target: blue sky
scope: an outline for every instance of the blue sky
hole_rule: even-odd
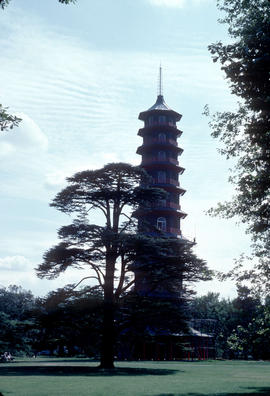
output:
[[[57,242],[56,230],[71,219],[47,205],[65,183],[65,178],[79,170],[102,167],[107,162],[120,161],[140,164],[136,149],[141,143],[136,131],[142,126],[137,114],[153,105],[156,99],[158,69],[161,61],[164,71],[164,97],[169,106],[184,115],[178,127],[184,132],[178,144],[185,150],[179,161],[186,170],[180,182],[187,191],[181,202],[182,208],[189,215],[183,222],[183,234],[197,238],[196,254],[208,261],[209,267],[220,270],[231,268],[235,257],[248,249],[248,240],[242,228],[231,221],[209,218],[204,213],[210,206],[233,195],[233,188],[227,183],[229,163],[217,153],[218,143],[211,138],[206,119],[202,115],[204,105],[209,104],[212,111],[233,109],[235,104],[219,66],[212,62],[206,46],[215,41],[227,40],[225,27],[217,23],[219,15],[213,0],[78,0],[77,4],[65,6],[54,0],[12,0],[9,6],[0,13],[1,34],[0,41],[0,103],[10,107],[10,111],[23,117],[20,127],[0,135],[1,192],[0,284],[6,286],[11,283],[19,284],[39,295],[67,283],[79,281],[81,273],[71,271],[54,281],[38,280],[33,269],[41,261],[44,251]],[[233,284],[214,281],[198,285],[198,292],[218,291],[225,296],[232,296],[235,292]],[[99,221],[98,214],[93,214],[93,220]]]

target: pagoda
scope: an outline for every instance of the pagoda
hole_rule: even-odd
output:
[[[152,181],[151,186],[161,188],[167,192],[167,198],[154,203],[149,211],[140,213],[138,217],[139,223],[139,228],[142,224],[154,235],[161,234],[168,237],[182,238],[181,225],[181,219],[185,218],[187,214],[181,210],[180,202],[180,198],[186,191],[180,185],[179,180],[179,176],[184,172],[184,168],[179,165],[178,157],[182,154],[183,149],[178,146],[177,139],[181,136],[182,132],[177,127],[177,122],[181,120],[182,115],[171,109],[164,100],[162,92],[162,70],[160,66],[159,75],[159,87],[157,99],[154,105],[147,110],[140,113],[138,118],[144,122],[144,127],[140,129],[137,134],[143,138],[143,144],[137,149],[137,153],[142,156],[141,167],[145,169],[150,176]]]
[[[166,199],[155,201],[148,207],[140,207],[134,214],[138,221],[138,230],[143,233],[161,239],[172,239],[176,247],[195,244],[195,240],[192,242],[183,237],[181,230],[181,221],[188,215],[181,210],[180,198],[187,191],[180,186],[179,177],[184,172],[184,168],[179,165],[178,157],[184,152],[178,145],[177,139],[182,135],[182,131],[177,128],[177,124],[183,116],[170,108],[165,102],[162,91],[162,70],[160,66],[159,75],[159,86],[157,98],[155,104],[147,110],[140,113],[138,118],[145,123],[143,128],[139,129],[138,135],[143,138],[143,144],[137,148],[137,154],[142,155],[140,167],[144,169],[150,177],[150,186],[167,191]],[[152,274],[152,267],[161,263],[150,255],[148,262],[142,262],[138,260],[134,263],[133,268],[135,275],[135,289],[136,295],[144,298],[143,304],[157,303],[159,317],[156,321],[151,313],[149,321],[144,329],[143,335],[133,338],[130,347],[132,359],[153,360],[176,360],[185,357],[189,359],[195,356],[199,359],[207,359],[216,355],[212,336],[195,330],[191,327],[189,332],[181,327],[180,331],[171,329],[171,325],[178,325],[177,319],[181,316],[183,305],[182,293],[183,287],[183,278],[180,285],[179,278],[175,289],[171,287],[170,282],[164,282],[153,283]],[[128,338],[128,328],[122,339]],[[167,317],[163,308],[170,310]],[[185,344],[185,352],[182,348],[181,344]],[[122,345],[129,345],[127,341]],[[181,266],[178,270],[181,274]],[[148,263],[150,268],[148,272]]]

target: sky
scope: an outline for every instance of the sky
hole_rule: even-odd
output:
[[[159,65],[163,66],[163,92],[167,105],[184,116],[178,126],[184,132],[178,143],[184,150],[179,163],[186,169],[179,182],[187,191],[181,200],[182,210],[189,214],[182,224],[182,234],[197,240],[196,254],[207,261],[211,269],[225,271],[231,269],[235,258],[248,250],[249,241],[242,227],[234,221],[208,217],[205,212],[220,201],[229,199],[233,192],[233,187],[227,181],[231,164],[217,152],[218,142],[211,137],[207,119],[202,114],[205,104],[209,104],[211,112],[235,109],[236,100],[231,94],[219,65],[212,62],[207,45],[220,40],[227,41],[226,28],[217,22],[220,15],[213,0],[78,0],[76,4],[63,5],[54,0],[12,0],[4,11],[0,10],[0,66],[0,103],[9,107],[9,111],[23,119],[19,127],[0,134],[0,287],[15,284],[31,290],[36,295],[44,295],[51,290],[79,281],[82,275],[78,270],[72,270],[52,281],[38,279],[34,269],[42,261],[43,253],[57,242],[57,228],[70,222],[70,218],[48,205],[54,197],[66,184],[65,178],[80,170],[99,168],[110,162],[129,162],[135,165],[141,163],[135,149],[142,143],[136,132],[143,124],[138,118],[139,113],[151,107],[156,100]],[[224,297],[234,297],[236,292],[233,282],[222,282],[215,281],[199,283],[196,287],[199,295],[217,291]],[[100,217],[95,213],[92,218],[97,223]]]

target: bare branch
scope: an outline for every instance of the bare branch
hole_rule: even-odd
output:
[[[127,290],[135,283],[135,279],[133,279],[133,280],[129,282],[126,286],[122,288],[121,293],[121,294],[125,292]]]
[[[96,272],[98,281],[100,286],[104,289],[105,274],[102,271],[98,266],[98,265],[95,264],[89,261],[89,263],[87,260],[87,262],[92,268],[95,272]],[[103,280],[102,282],[101,275],[103,279]]]
[[[94,279],[98,280],[98,278],[94,276],[89,276],[82,278],[73,288],[72,286],[72,290],[73,290],[83,282],[84,280],[89,279]]]

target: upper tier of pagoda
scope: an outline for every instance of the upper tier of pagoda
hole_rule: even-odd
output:
[[[163,95],[159,94],[156,101],[154,105],[152,106],[147,110],[139,114],[139,119],[145,121],[147,117],[151,116],[151,113],[156,114],[154,113],[159,112],[161,115],[164,111],[164,115],[171,115],[174,120],[176,121],[180,121],[182,117],[182,115],[176,112],[169,107],[166,103],[164,99]]]
[[[179,175],[184,172],[184,168],[180,166],[178,158],[184,150],[178,146],[177,140],[183,132],[177,129],[177,122],[181,120],[182,115],[170,108],[166,103],[162,94],[162,87],[161,80],[162,76],[160,67],[159,92],[155,104],[147,110],[140,113],[138,118],[144,122],[143,128],[139,129],[138,133],[143,139],[142,145],[138,147],[137,152],[142,158],[140,166],[144,168],[151,178],[151,186],[161,188],[167,192],[167,198],[152,203],[151,208],[146,211],[142,209],[136,213],[139,220],[139,226],[146,229],[153,235],[157,235],[161,232],[168,237],[181,237],[181,219],[185,218],[187,214],[181,210],[180,197],[187,191],[180,186]]]

